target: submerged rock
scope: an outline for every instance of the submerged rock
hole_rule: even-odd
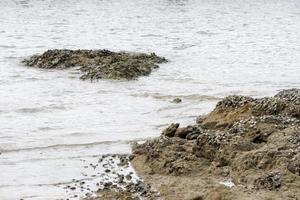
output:
[[[170,102],[175,103],[181,103],[182,101],[182,99],[180,98],[175,98]]]
[[[134,79],[140,76],[145,76],[150,74],[152,70],[158,68],[157,64],[167,62],[165,58],[157,56],[155,53],[148,54],[142,53],[114,52],[107,50],[72,50],[62,49],[60,50],[56,49],[54,50],[49,50],[40,55],[34,55],[27,59],[23,60],[23,63],[28,66],[41,68],[46,69],[64,69],[78,67],[83,74],[80,78],[85,79],[128,79],[126,80]]]

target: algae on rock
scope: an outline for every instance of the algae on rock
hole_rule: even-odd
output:
[[[93,80],[98,79],[125,79],[129,80],[138,78],[140,76],[146,76],[150,74],[152,70],[158,68],[158,64],[163,63],[168,61],[164,58],[158,56],[154,53],[149,54],[141,53],[115,52],[107,50],[76,50],[58,49],[53,50],[49,50],[40,55],[34,55],[27,59],[23,60],[23,63],[28,66],[41,68],[48,69],[64,69],[76,67],[79,67],[79,70],[84,74],[80,77],[83,79],[89,79]]]

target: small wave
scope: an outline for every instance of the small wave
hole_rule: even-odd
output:
[[[46,146],[38,147],[19,148],[17,149],[1,149],[0,147],[0,152],[3,153],[8,153],[24,151],[31,151],[40,150],[51,149],[68,148],[79,147],[83,146],[86,147],[90,147],[99,145],[103,145],[120,144],[129,144],[142,140],[150,139],[150,137],[148,138],[140,138],[129,140],[122,140],[108,141],[104,141],[88,143],[70,144],[58,144]]]
[[[163,35],[149,34],[144,34],[146,35],[141,35],[141,37],[163,37]]]
[[[0,45],[0,48],[8,48],[13,49],[17,47],[14,45]]]
[[[29,186],[34,187],[49,186],[56,186],[68,184],[72,183],[72,181],[66,181],[66,182],[50,183],[46,184],[48,183],[40,184],[21,184],[11,185],[13,184],[5,185],[0,185],[0,188],[19,187],[27,187]],[[25,196],[28,198],[37,197],[35,196]],[[81,179],[84,180],[93,180],[90,178],[91,179],[85,178],[87,179]]]
[[[183,50],[196,46],[195,44],[182,44],[178,46],[176,46],[172,49],[179,50]]]
[[[130,96],[139,97],[149,97],[160,100],[173,100],[175,98],[181,98],[187,100],[207,101],[214,100],[218,100],[222,99],[220,97],[204,95],[195,94],[185,95],[166,95],[158,93],[144,93],[140,94],[133,94]]]
[[[24,79],[26,79],[27,80],[32,81],[36,81],[47,80],[45,79],[34,77],[28,77]]]
[[[45,131],[58,130],[63,128],[55,127],[50,127],[46,126],[48,127],[38,127],[38,130],[41,131]]]
[[[23,77],[19,74],[17,74],[9,76],[9,78],[18,78]]]
[[[22,109],[17,109],[16,112],[19,113],[36,113],[44,111],[44,109],[42,108],[20,108]]]
[[[215,35],[219,34],[218,33],[214,33],[209,31],[198,31],[197,34],[210,36]]]
[[[32,113],[30,114],[34,113],[47,112],[51,112],[53,110],[64,110],[68,109],[64,106],[60,105],[50,105],[48,106],[39,107],[27,108],[22,108],[15,110],[15,112],[20,113],[26,113],[24,114]]]

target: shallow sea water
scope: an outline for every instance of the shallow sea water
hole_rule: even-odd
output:
[[[42,0],[0,0],[0,192],[0,200],[27,199],[65,199],[70,195],[61,187],[75,179],[84,179],[82,159],[87,161],[95,159],[101,154],[130,152],[129,142],[157,136],[168,123],[177,122],[184,124],[192,123],[197,115],[208,113],[220,98],[232,94],[241,94],[256,97],[272,95],[282,89],[300,86],[300,0],[257,0],[251,1],[231,0]],[[26,67],[19,63],[23,58],[54,48],[64,48],[75,49],[79,48],[121,50],[140,52],[154,52],[169,59],[169,63],[163,64],[149,76],[133,81],[122,81],[102,80],[95,82],[78,80],[79,75],[74,71],[43,70]],[[176,97],[182,98],[183,102],[179,104],[170,103]]]

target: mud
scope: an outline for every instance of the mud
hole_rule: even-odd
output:
[[[115,52],[107,50],[76,50],[58,49],[53,50],[49,50],[40,55],[34,55],[27,59],[23,60],[23,63],[28,66],[46,69],[62,69],[75,68],[79,70],[82,74],[81,79],[88,79],[92,80],[99,79],[126,79],[128,80],[135,79],[141,76],[146,76],[150,74],[154,69],[158,68],[158,64],[163,63],[168,61],[164,58],[158,56],[154,53],[149,54],[141,53]]]

